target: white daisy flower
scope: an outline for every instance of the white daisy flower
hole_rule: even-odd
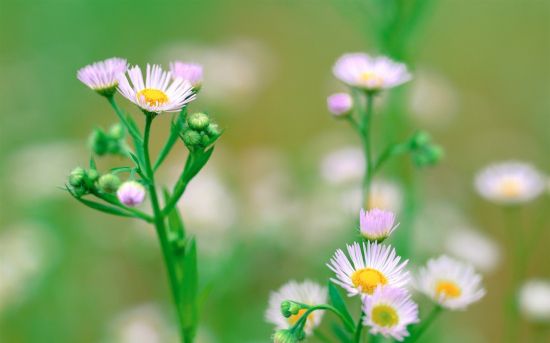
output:
[[[544,323],[542,322],[550,323],[550,280],[545,280],[538,279],[534,280],[530,280],[524,283],[519,292],[519,307],[522,314],[530,321]]]
[[[340,80],[350,86],[364,89],[374,91],[391,88],[402,84],[410,80],[411,76],[407,70],[407,68],[404,64],[395,62],[386,57],[372,57],[364,53],[349,53],[342,56],[338,59],[333,68],[333,74]]]
[[[518,204],[532,200],[538,196],[544,191],[545,185],[544,176],[531,165],[526,163],[514,161],[509,161],[490,165],[477,174],[475,181],[475,185],[477,190],[480,195],[488,200],[501,204]]]
[[[370,327],[370,334],[381,334],[385,337],[391,337],[402,342],[405,337],[409,336],[407,329],[407,325],[413,324],[419,322],[418,309],[418,305],[411,299],[411,295],[405,290],[401,288],[387,287],[377,287],[372,296],[364,299],[363,306],[363,310],[365,317],[363,321],[363,325]]]
[[[397,256],[394,248],[376,243],[363,243],[362,250],[360,244],[356,242],[352,245],[348,245],[347,248],[349,259],[340,248],[338,249],[327,265],[332,271],[336,273],[336,279],[330,279],[335,283],[346,289],[349,297],[359,294],[362,296],[372,295],[379,285],[383,286],[404,287],[409,281],[410,277],[408,271],[404,270],[409,260],[401,261],[401,257]]]
[[[360,232],[363,237],[371,241],[381,241],[390,236],[393,231],[397,228],[398,224],[395,223],[396,217],[394,213],[390,211],[381,210],[377,208],[366,211],[361,208],[360,215]]]
[[[135,66],[129,69],[127,73],[120,76],[118,90],[125,97],[137,105],[143,110],[150,113],[171,112],[176,112],[181,110],[186,104],[195,99],[196,95],[193,91],[192,85],[187,81],[180,78],[173,79],[170,72],[165,71],[158,65],[148,65],[146,69],[146,76],[144,80],[140,66]]]
[[[426,267],[421,268],[416,283],[417,289],[444,307],[453,310],[461,310],[466,309],[466,307],[482,298],[486,293],[481,284],[482,277],[475,272],[472,266],[463,263],[446,256],[442,256],[438,258],[429,260]]]
[[[369,209],[377,208],[391,211],[395,213],[399,212],[401,210],[404,199],[402,188],[400,185],[392,181],[382,180],[375,180],[372,184],[368,203]]]
[[[126,59],[118,58],[114,57],[88,65],[77,71],[77,78],[91,89],[96,91],[101,94],[108,95],[113,95],[118,84],[118,77],[126,72],[128,65]]]
[[[313,306],[322,304],[327,302],[327,289],[316,283],[307,280],[301,283],[295,281],[291,281],[282,286],[280,289],[270,294],[268,310],[266,310],[265,317],[266,321],[274,324],[278,330],[291,328],[300,318],[307,309],[301,309],[296,315],[292,315],[288,318],[284,317],[281,312],[281,303],[288,300]],[[307,335],[312,333],[313,329],[320,324],[324,311],[315,311],[308,315],[304,329]]]

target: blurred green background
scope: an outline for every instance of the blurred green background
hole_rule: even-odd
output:
[[[332,119],[325,108],[325,96],[343,87],[330,76],[333,62],[344,52],[380,50],[369,32],[368,17],[358,0],[277,0],[128,1],[4,0],[0,3],[0,90],[3,114],[0,119],[0,260],[5,266],[0,276],[0,342],[174,342],[173,315],[161,254],[152,227],[90,211],[59,190],[71,168],[88,163],[87,136],[95,126],[107,127],[116,121],[106,102],[82,85],[75,77],[77,69],[92,62],[113,56],[126,57],[131,64],[160,63],[166,66],[173,59],[193,60],[205,65],[205,87],[191,109],[209,111],[226,130],[208,170],[196,180],[180,205],[189,230],[199,238],[201,281],[209,290],[202,307],[198,342],[267,342],[273,328],[262,319],[269,293],[290,279],[310,279],[325,283],[332,274],[324,265],[334,251],[353,239],[357,212],[352,199],[359,181],[350,175],[334,180],[329,155],[344,148],[352,155],[359,143],[345,124]],[[408,51],[415,79],[406,86],[410,132],[419,127],[427,130],[446,148],[446,158],[438,167],[418,173],[419,211],[413,226],[399,229],[414,231],[413,269],[430,256],[448,251],[447,236],[459,227],[482,233],[496,252],[484,273],[488,295],[466,312],[447,313],[425,337],[427,342],[499,342],[503,334],[503,297],[509,277],[510,240],[503,229],[506,220],[501,209],[478,198],[471,183],[476,171],[491,162],[509,158],[529,161],[545,172],[550,171],[548,148],[550,144],[550,4],[546,1],[531,0],[435,1]],[[545,249],[550,242],[549,202],[547,194],[522,209],[522,227],[518,227],[518,236],[543,226],[543,235],[533,253],[527,276],[550,278]],[[162,172],[164,182],[172,182],[185,157],[185,148],[179,144]],[[168,131],[168,115],[155,122],[152,147],[159,150]],[[532,327],[521,323],[523,342],[533,339]],[[100,161],[100,168],[128,163],[114,158]],[[119,101],[139,119],[141,114],[126,101]]]

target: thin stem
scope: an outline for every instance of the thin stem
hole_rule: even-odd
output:
[[[440,305],[436,305],[428,315],[422,322],[422,323],[407,342],[408,343],[412,343],[416,342],[431,325],[434,321],[439,315],[442,311],[443,309]]]
[[[371,129],[371,125],[373,113],[373,108],[374,92],[366,92],[366,111],[362,112],[361,122],[360,126],[362,133],[362,138],[364,147],[365,161],[365,172],[363,180],[363,204],[367,209],[369,206],[370,193],[372,180],[374,167],[373,161]]]
[[[107,96],[107,99],[110,104],[114,110],[119,119],[128,131],[129,125],[129,124],[124,114],[120,108],[118,106],[115,100],[113,95],[109,96]]]
[[[149,180],[148,185],[149,194],[151,201],[152,208],[154,216],[154,224],[159,238],[164,259],[167,268],[171,289],[176,305],[177,311],[181,322],[181,315],[178,288],[178,279],[172,252],[167,235],[164,219],[164,217],[160,208],[158,197],[155,184],[154,175],[151,164],[149,146],[151,125],[154,118],[154,114],[146,113],[146,121],[143,146],[145,167],[145,172]],[[185,341],[182,327],[182,341]]]
[[[333,306],[326,304],[319,305],[313,306],[307,309],[297,321],[291,329],[302,329],[306,322],[308,315],[317,310],[327,310],[332,312],[339,317],[345,326],[349,327],[353,327],[353,323],[349,322],[343,314]]]
[[[519,284],[524,274],[525,266],[525,255],[523,235],[515,233],[521,228],[520,217],[520,208],[516,207],[508,207],[504,209],[507,219],[506,217],[507,234],[511,239],[509,244],[515,248],[512,252],[511,260],[512,258],[512,275],[507,297],[508,315],[508,320],[506,325],[507,331],[507,335],[506,336],[509,342],[516,342],[518,337],[519,322],[519,314],[516,297]]]
[[[110,204],[130,213],[134,216],[145,221],[149,223],[153,223],[154,219],[149,215],[142,212],[136,209],[125,206],[119,202],[116,198],[111,195],[103,194],[97,191],[93,191],[92,193],[97,197],[109,203]]]
[[[362,334],[363,324],[364,313],[361,309],[361,311],[357,325],[355,331],[353,342],[356,343],[360,343]]]

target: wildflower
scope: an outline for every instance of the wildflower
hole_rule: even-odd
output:
[[[462,310],[471,304],[479,300],[485,295],[485,291],[481,284],[481,276],[475,272],[472,266],[460,262],[446,256],[442,256],[438,258],[429,260],[426,267],[422,268],[419,273],[416,285],[418,289],[443,307],[453,310]]]
[[[544,178],[534,167],[529,164],[515,161],[509,161],[496,164],[490,165],[477,174],[475,181],[475,185],[477,190],[480,195],[488,200],[501,204],[517,204],[529,201],[534,199],[544,191],[545,185]]]
[[[350,114],[353,108],[353,101],[351,97],[348,93],[338,93],[330,95],[327,99],[327,105],[328,109],[333,115],[337,117],[344,116]]]
[[[165,71],[158,65],[152,65],[147,64],[145,81],[140,66],[135,66],[129,69],[127,73],[120,76],[118,90],[125,97],[137,105],[144,111],[149,113],[174,112],[180,111],[186,104],[195,99],[196,95],[192,90],[191,84],[187,81],[178,78],[171,81],[171,76],[170,72]]]
[[[348,245],[347,249],[350,259],[346,256],[342,250],[338,249],[327,266],[336,274],[336,279],[330,280],[347,290],[349,296],[353,296],[359,294],[363,296],[372,295],[378,286],[383,286],[404,287],[408,282],[410,277],[408,272],[404,270],[409,260],[400,263],[401,257],[397,256],[394,248],[390,246],[382,245],[376,242],[363,243],[362,249],[356,241],[353,245]]]
[[[192,63],[186,63],[179,61],[174,62],[170,63],[170,70],[173,78],[177,79],[178,78],[189,82],[195,90],[200,89],[203,81],[203,68],[201,65]]]
[[[316,283],[307,280],[301,283],[295,281],[291,281],[284,285],[278,290],[270,294],[269,305],[265,315],[266,321],[273,323],[277,329],[287,329],[292,327],[301,317],[308,309],[304,308],[299,309],[296,314],[292,314],[287,317],[283,316],[281,305],[284,301],[289,301],[305,304],[309,306],[321,305],[327,301],[327,289]],[[320,324],[323,315],[323,311],[315,311],[308,315],[304,329],[307,335],[311,334],[312,330]]]
[[[363,311],[366,315],[363,321],[363,325],[371,327],[370,333],[375,334],[381,334],[386,337],[392,337],[397,340],[401,341],[408,336],[407,325],[419,322],[418,310],[418,306],[411,298],[410,294],[405,289],[390,287],[381,287],[377,287],[372,296],[364,299],[363,306]]]
[[[143,202],[146,194],[146,191],[144,187],[141,183],[134,181],[127,181],[122,184],[118,189],[117,193],[117,197],[121,203],[127,206],[137,206]]]
[[[369,209],[377,208],[391,211],[395,213],[400,211],[403,201],[403,193],[400,185],[392,181],[380,180],[375,180],[372,184],[368,204]]]
[[[356,87],[370,91],[376,91],[391,88],[402,84],[410,80],[411,76],[407,70],[407,68],[404,64],[395,62],[386,57],[372,57],[364,53],[352,53],[345,54],[338,59],[333,68],[334,75],[343,82],[352,87]]]
[[[532,322],[550,322],[550,282],[546,280],[530,280],[525,282],[521,288],[519,294],[519,308],[523,315]]]
[[[113,95],[115,93],[118,82],[118,77],[126,72],[128,65],[125,59],[115,57],[88,65],[78,70],[77,77],[80,81],[87,85],[88,87],[102,95],[109,96]]]
[[[394,213],[390,211],[381,210],[377,208],[366,211],[361,208],[360,215],[360,232],[363,237],[370,241],[376,241],[380,242],[390,236],[393,231],[397,228],[398,224],[394,224],[396,218]]]

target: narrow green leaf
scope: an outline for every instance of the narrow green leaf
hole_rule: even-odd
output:
[[[337,310],[341,312],[344,317],[345,317],[347,322],[352,323],[354,322],[353,319],[348,310],[344,300],[341,296],[338,290],[334,284],[329,280],[328,285],[329,297],[332,304]],[[352,327],[345,327],[350,333],[355,329]]]
[[[131,173],[133,169],[132,167],[118,167],[110,169],[110,173],[116,174],[120,173],[125,172]]]
[[[93,154],[90,156],[89,167],[91,169],[97,170],[96,164]]]
[[[194,238],[190,238],[186,244],[185,254],[183,258],[183,276],[180,296],[181,306],[181,318],[186,342],[192,342],[195,336],[198,319],[198,303],[197,301],[198,281],[197,258],[196,243]]]
[[[170,230],[178,240],[185,240],[185,229],[183,221],[176,206],[168,214],[168,225]],[[168,202],[170,198],[170,194],[168,190],[164,189],[163,194],[164,194],[165,202]]]
[[[71,191],[69,187],[66,187],[67,191],[78,201],[90,208],[106,213],[124,217],[134,217],[133,215],[127,212],[117,208],[96,202],[79,197]]]

